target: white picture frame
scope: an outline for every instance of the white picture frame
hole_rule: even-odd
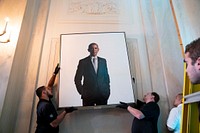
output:
[[[127,51],[127,47],[125,35],[125,32],[94,32],[90,33],[83,33],[61,34],[60,37],[61,41],[60,52],[60,65],[61,69],[60,69],[59,92],[59,106],[60,108],[64,107],[75,106],[79,107],[82,106],[82,100],[77,90],[74,82],[74,78],[78,64],[79,60],[88,56],[90,54],[87,50],[90,43],[94,42],[98,44],[99,48],[98,56],[106,59],[107,63],[108,71],[110,78],[110,96],[108,100],[108,105],[117,104],[121,101],[130,103],[131,102],[135,102],[134,97],[132,76],[131,76],[129,60]]]

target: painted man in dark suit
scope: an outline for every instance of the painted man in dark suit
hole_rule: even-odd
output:
[[[88,52],[90,52],[90,54],[89,56],[85,58],[80,60],[78,65],[74,80],[77,90],[81,96],[82,100],[83,106],[88,106],[103,105],[107,105],[107,102],[110,95],[110,81],[107,68],[107,64],[105,59],[97,56],[97,54],[99,50],[98,44],[94,43],[91,43],[88,47]]]

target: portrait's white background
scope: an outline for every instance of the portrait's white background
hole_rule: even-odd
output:
[[[110,77],[110,88],[111,92],[110,96],[108,100],[108,104],[117,104],[121,101],[126,102],[135,102],[134,97],[132,81],[132,76],[131,76],[126,43],[125,36],[125,32],[104,32],[102,33],[83,33],[65,34],[61,34],[60,64],[61,68],[60,72],[59,95],[59,107],[78,106],[82,106],[82,100],[75,86],[74,79],[75,74],[79,60],[88,56],[90,54],[87,50],[89,44],[93,42],[97,43],[99,47],[99,51],[98,56],[106,59],[107,61],[108,72]]]

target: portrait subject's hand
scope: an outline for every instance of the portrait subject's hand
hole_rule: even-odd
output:
[[[59,63],[58,63],[54,71],[54,74],[57,75],[60,69]]]
[[[66,113],[70,113],[76,110],[79,110],[77,108],[73,107],[69,107],[65,108]]]

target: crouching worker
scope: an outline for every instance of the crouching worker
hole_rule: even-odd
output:
[[[65,108],[65,110],[61,113],[58,115],[56,110],[54,106],[51,101],[51,99],[53,96],[53,87],[55,80],[56,76],[60,70],[59,63],[56,67],[53,75],[49,81],[47,86],[43,86],[39,87],[36,91],[36,95],[39,97],[39,101],[37,105],[37,125],[35,133],[58,133],[59,131],[59,125],[63,120],[66,114],[72,112],[77,109],[73,107]]]

